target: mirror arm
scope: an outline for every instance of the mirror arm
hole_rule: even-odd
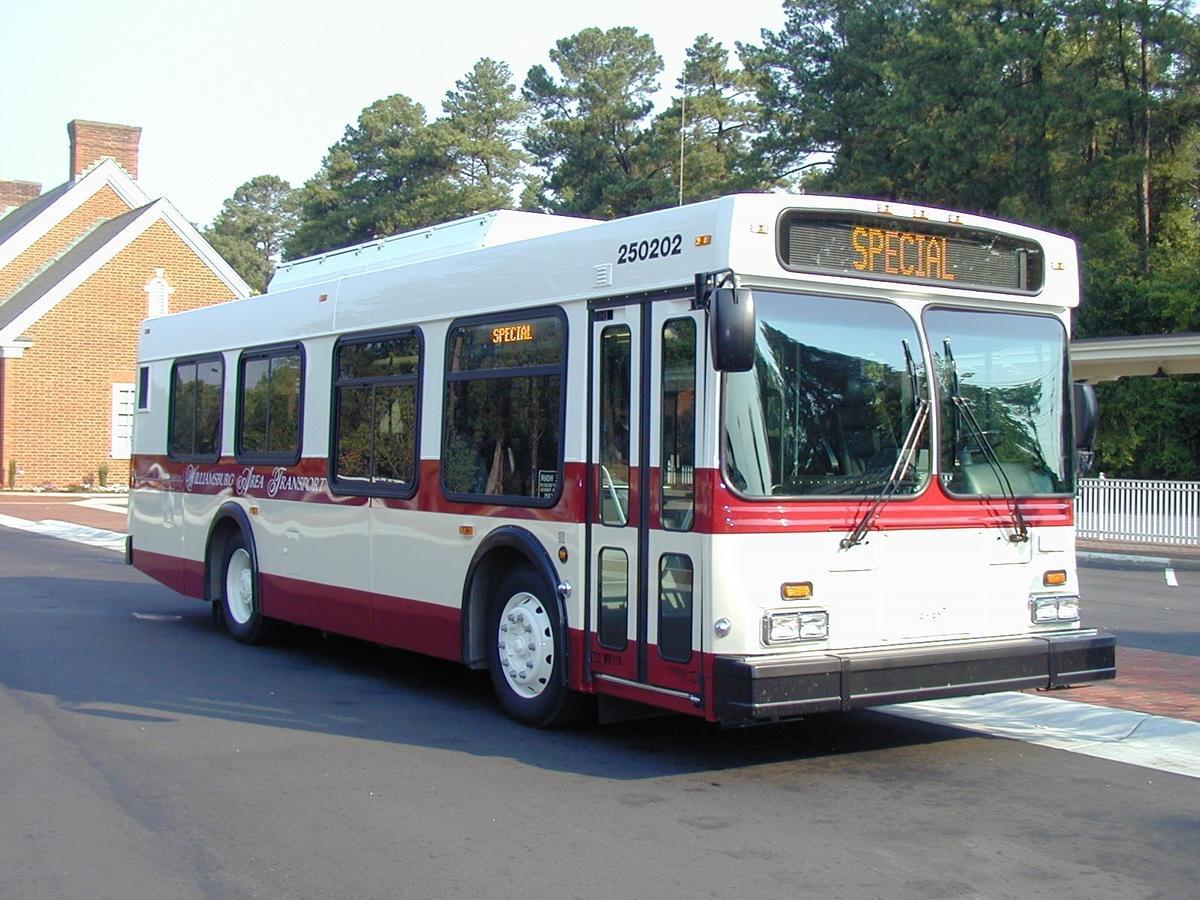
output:
[[[696,273],[694,277],[695,283],[695,292],[692,303],[692,310],[709,310],[713,290],[724,287],[735,288],[740,286],[738,278],[731,268],[708,272]]]

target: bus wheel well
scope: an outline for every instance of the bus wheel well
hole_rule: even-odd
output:
[[[473,669],[487,669],[486,636],[489,604],[496,590],[507,575],[515,569],[523,568],[537,574],[538,570],[528,556],[511,546],[497,546],[480,558],[472,570],[470,583],[465,591],[463,622],[463,663]]]
[[[230,516],[219,518],[210,532],[205,558],[204,581],[204,599],[215,602],[221,600],[222,568],[225,557],[227,543],[234,536],[241,533],[242,529],[238,522]]]

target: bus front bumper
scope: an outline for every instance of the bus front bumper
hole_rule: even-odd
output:
[[[713,664],[714,714],[721,723],[729,725],[749,724],[817,713],[992,692],[1057,687],[1115,678],[1115,636],[1084,629],[1070,633],[916,648],[761,657],[717,657]]]

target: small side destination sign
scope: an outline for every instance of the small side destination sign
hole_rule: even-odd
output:
[[[799,271],[1003,291],[1033,293],[1042,287],[1044,267],[1042,250],[1037,243],[1001,234],[927,222],[912,222],[894,217],[796,211],[782,217],[780,232],[780,259],[786,267]]]

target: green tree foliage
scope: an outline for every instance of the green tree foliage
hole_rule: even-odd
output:
[[[342,139],[331,147],[318,174],[301,189],[302,222],[287,247],[289,258],[311,254],[443,221],[442,188],[450,168],[449,157],[427,125],[423,106],[399,94],[375,102],[362,111],[356,124],[348,127]]]
[[[681,161],[683,179],[682,202],[695,202],[739,191],[760,189],[778,182],[752,143],[760,131],[762,112],[755,91],[755,79],[747,69],[730,67],[729,53],[720,42],[706,34],[698,37],[688,50],[682,75],[677,84],[679,94],[668,108],[654,118],[650,139],[674,193],[658,204],[664,206],[678,202]]]
[[[475,212],[511,207],[516,187],[522,184],[524,168],[530,159],[520,146],[521,132],[530,107],[513,83],[511,70],[506,64],[487,58],[479,60],[465,78],[456,82],[455,90],[447,92],[443,105],[445,117],[437,123],[451,161],[450,184],[461,196],[458,204]]]
[[[760,100],[767,113],[761,150],[783,175],[815,167],[804,184],[822,191],[926,202],[1012,218],[1073,233],[1081,240],[1086,298],[1076,330],[1083,335],[1160,332],[1194,329],[1200,324],[1200,154],[1200,33],[1189,2],[1166,0],[788,0],[784,27],[746,55],[761,79]],[[1110,473],[1164,474],[1188,469],[1200,474],[1200,444],[1150,440],[1144,405],[1166,382],[1106,389],[1100,463]],[[1164,408],[1200,418],[1200,401],[1181,383],[1162,395]]]
[[[231,197],[225,201],[220,212],[203,235],[214,248],[255,291],[264,292],[276,265],[281,261],[284,247],[298,224],[299,203],[297,195],[288,182],[273,175],[260,175],[239,186]]]
[[[400,94],[377,101],[362,111],[356,124],[348,127],[342,139],[330,148],[319,173],[301,189],[302,222],[286,249],[290,259],[463,217],[484,210],[511,207],[525,157],[516,142],[527,104],[516,92],[508,66],[482,58],[445,98],[446,117],[428,123],[423,106]]]
[[[627,26],[604,31],[592,27],[558,41],[549,58],[559,72],[557,79],[541,64],[530,68],[523,90],[538,119],[528,130],[525,145],[545,174],[536,204],[554,211],[610,218],[656,208],[670,192],[663,157],[655,152],[644,126],[653,109],[652,99],[663,64],[652,39]],[[526,195],[526,204],[535,200]]]

